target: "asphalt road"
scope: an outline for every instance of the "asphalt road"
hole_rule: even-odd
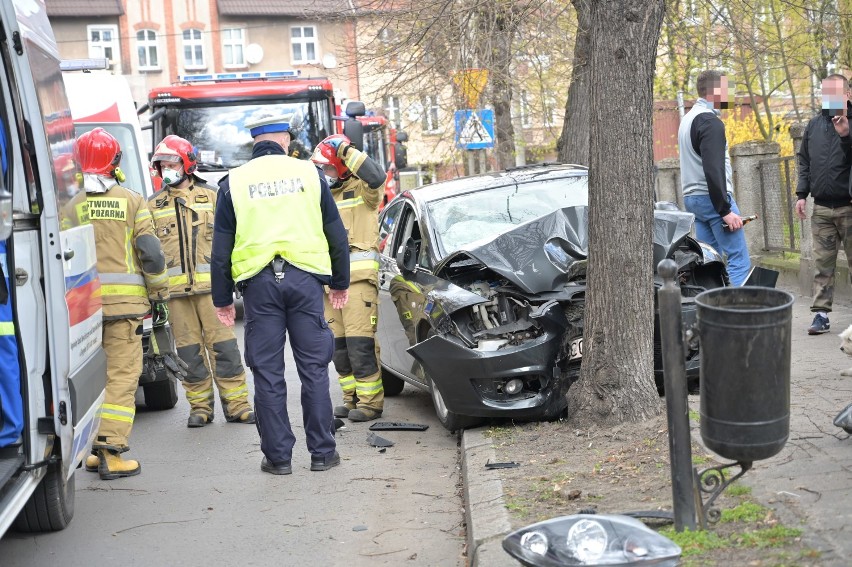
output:
[[[366,442],[369,424],[349,424],[338,432],[338,449],[343,459],[340,466],[325,472],[311,472],[301,421],[299,380],[288,347],[287,352],[288,405],[297,440],[293,458],[293,475],[275,476],[260,472],[261,451],[255,427],[226,423],[218,405],[214,423],[199,429],[187,429],[188,404],[182,396],[175,409],[159,412],[138,411],[129,456],[142,462],[142,475],[121,480],[100,481],[96,474],[77,469],[75,515],[70,527],[60,532],[32,536],[9,531],[0,542],[0,566],[7,567],[103,564],[129,566],[237,565],[241,566],[292,565],[369,566],[388,565],[461,566],[464,538],[458,439],[444,430],[435,417],[429,394],[407,386],[400,396],[386,400],[383,420],[416,422],[430,425],[426,432],[386,431],[379,434],[397,443],[383,453]],[[339,403],[339,388],[332,372],[332,401]],[[242,325],[238,322],[237,336],[242,342]]]

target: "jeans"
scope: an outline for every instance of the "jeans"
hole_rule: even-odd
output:
[[[751,266],[744,231],[746,227],[732,232],[722,227],[723,221],[713,206],[709,195],[686,195],[684,201],[686,210],[695,215],[695,229],[697,238],[716,249],[720,253],[727,256],[727,270],[732,285],[737,286],[743,285],[748,277]],[[730,194],[729,199],[732,213],[740,214],[736,203]]]

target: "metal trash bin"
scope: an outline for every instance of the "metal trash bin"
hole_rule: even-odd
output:
[[[783,448],[789,436],[792,304],[795,298],[789,293],[772,288],[747,286],[720,288],[701,293],[695,299],[697,307],[697,327],[700,345],[700,427],[702,439],[707,447],[725,459],[748,462],[772,457]]]

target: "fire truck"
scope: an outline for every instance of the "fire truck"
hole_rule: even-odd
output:
[[[346,133],[358,149],[364,149],[387,170],[390,189],[386,190],[385,203],[394,197],[398,186],[397,168],[405,166],[393,160],[395,155],[404,155],[399,134],[391,131],[384,117],[367,116],[362,102],[350,101],[343,116],[335,102],[333,85],[327,78],[303,78],[298,70],[181,75],[177,84],[153,89],[149,93],[147,105],[140,108],[140,112],[149,111],[154,145],[167,135],[175,134],[191,141],[197,150],[199,174],[214,185],[229,169],[243,164],[251,158],[252,138],[243,124],[261,115],[293,113],[296,126],[289,153],[303,159],[308,159],[317,143],[332,133]]]

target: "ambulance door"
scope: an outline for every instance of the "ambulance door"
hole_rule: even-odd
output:
[[[20,32],[19,40],[8,55],[17,80],[22,116],[30,118],[19,133],[29,151],[24,158],[27,179],[26,189],[15,196],[23,226],[27,226],[27,247],[31,252],[29,285],[34,286],[32,304],[21,319],[21,325],[36,327],[28,332],[36,334],[43,347],[35,352],[24,342],[27,359],[46,366],[43,375],[50,377],[51,395],[46,411],[53,417],[53,431],[60,440],[63,476],[69,479],[97,432],[99,408],[104,396],[106,362],[101,345],[100,287],[95,264],[93,227],[82,224],[72,228],[70,201],[78,190],[76,184],[68,181],[77,170],[70,157],[73,150],[74,130],[59,67],[58,51],[42,3],[14,0]],[[16,255],[20,243],[16,226]],[[44,361],[44,353],[49,353],[49,359]]]

